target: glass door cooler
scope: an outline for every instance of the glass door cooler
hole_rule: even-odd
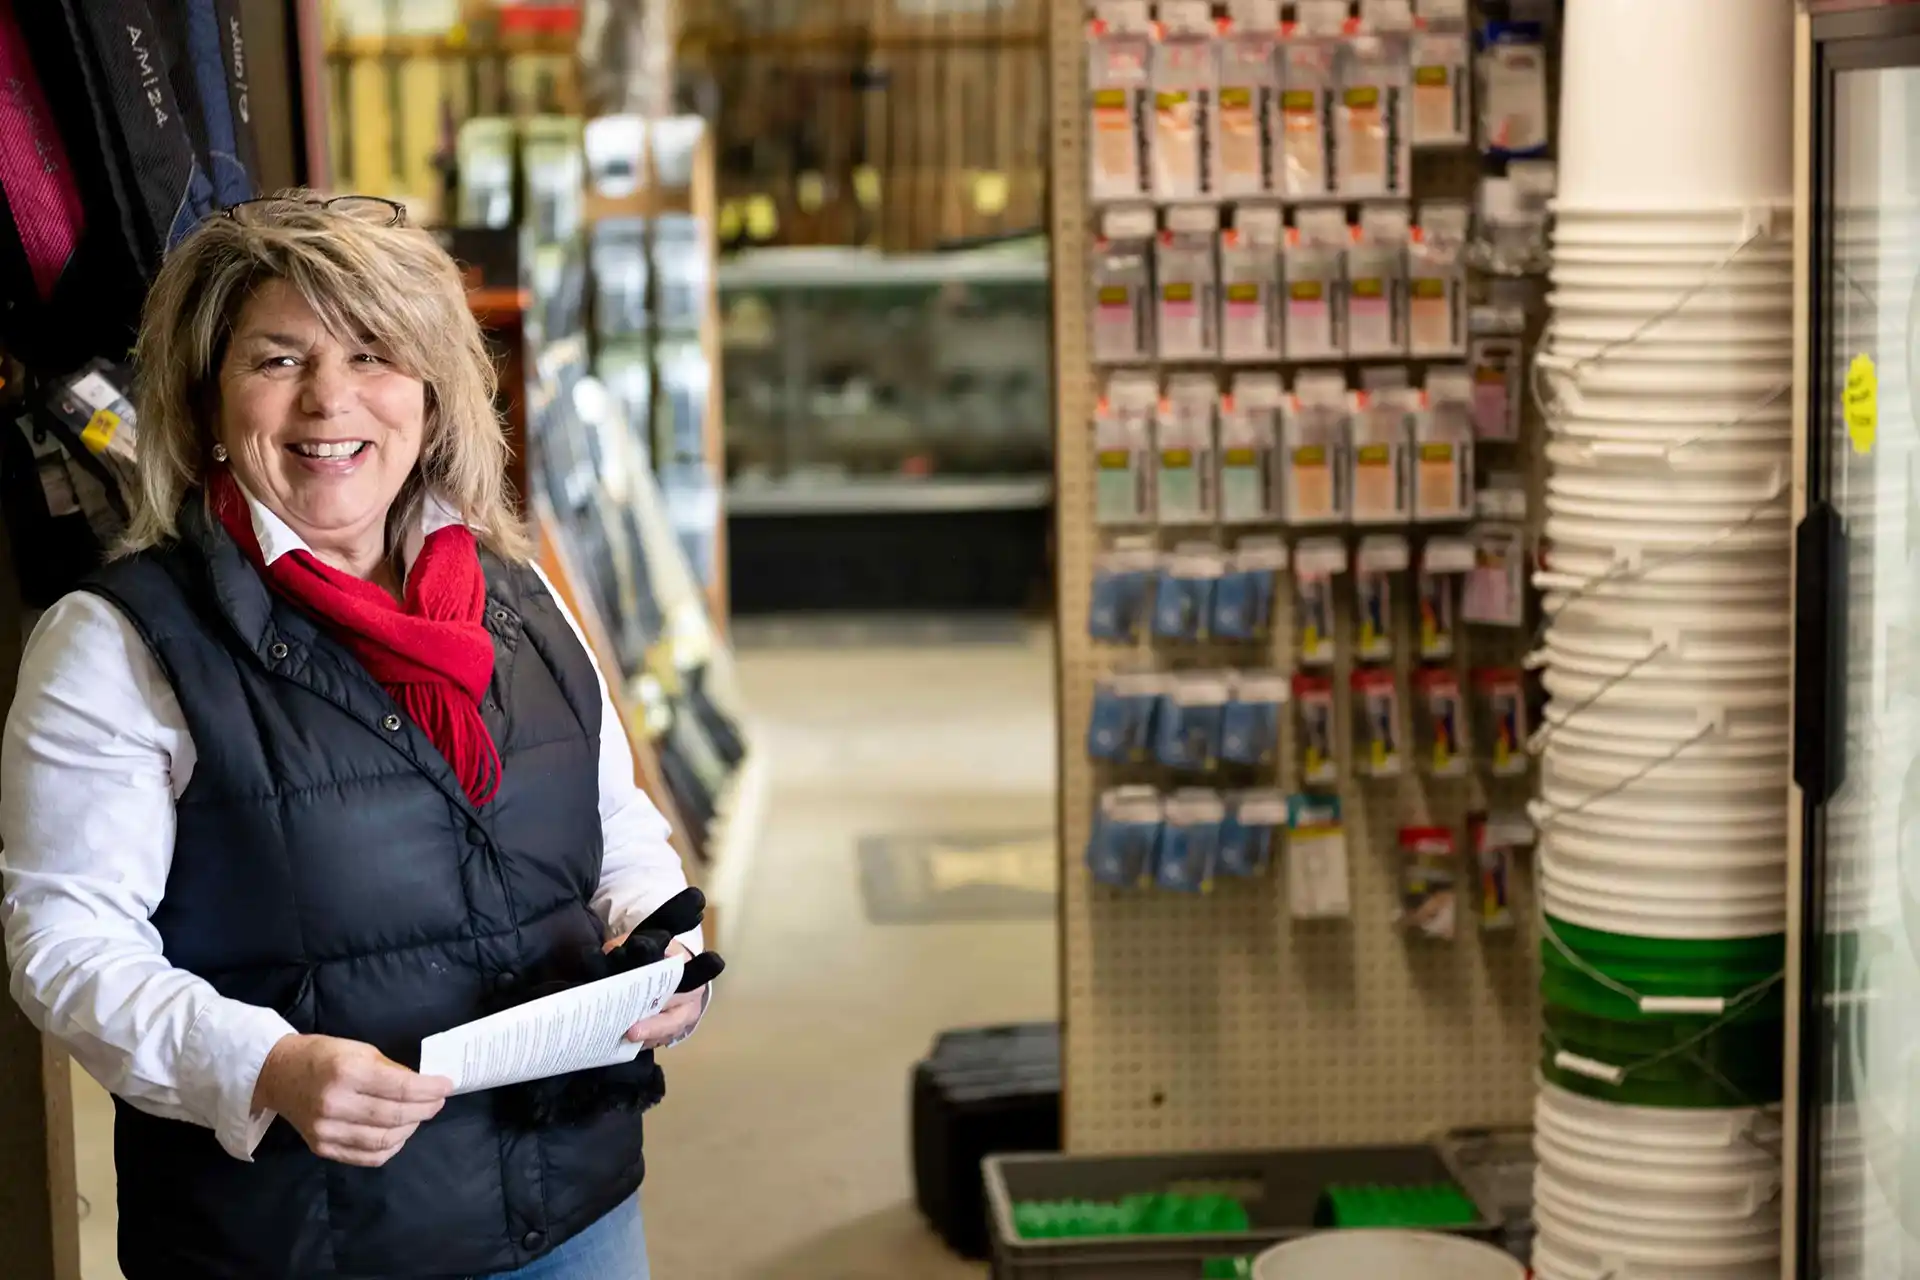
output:
[[[1810,65],[1809,164],[1802,213],[1809,229],[1812,290],[1806,325],[1805,495],[1796,548],[1794,774],[1802,793],[1796,949],[1800,1028],[1794,1056],[1793,1257],[1799,1280],[1898,1280],[1920,1276],[1920,435],[1912,396],[1920,350],[1920,4],[1809,1]]]

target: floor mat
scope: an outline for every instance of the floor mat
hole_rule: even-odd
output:
[[[858,851],[862,892],[868,919],[877,925],[979,920],[1053,918],[1058,888],[1057,839],[1052,829],[871,835],[860,839]]]

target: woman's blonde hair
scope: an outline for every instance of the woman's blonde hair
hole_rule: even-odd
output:
[[[346,340],[370,339],[383,345],[399,367],[425,383],[426,419],[420,460],[395,499],[387,519],[388,548],[396,553],[430,491],[454,508],[484,546],[511,560],[526,560],[530,546],[507,483],[508,443],[495,407],[496,374],[455,262],[428,232],[341,207],[326,208],[309,192],[294,190],[243,208],[244,217],[211,216],[168,255],[147,297],[137,344],[135,405],[140,436],[130,524],[120,551],[130,553],[176,539],[182,507],[211,468],[220,369],[241,310],[262,283],[281,280],[298,292],[330,331]]]

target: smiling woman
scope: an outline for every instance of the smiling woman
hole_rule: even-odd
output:
[[[144,326],[136,359],[142,375],[136,403],[142,425],[141,501],[127,539],[130,550],[157,545],[175,536],[178,508],[219,447],[228,451],[242,487],[260,501],[286,495],[315,503],[316,531],[332,531],[364,552],[368,500],[386,492],[381,543],[397,555],[430,493],[446,501],[485,547],[521,559],[528,547],[505,488],[506,443],[495,417],[493,367],[469,310],[457,266],[428,233],[314,203],[285,198],[246,206],[247,216],[212,219],[174,252],[147,302],[148,315],[176,316],[178,324]],[[347,406],[378,454],[378,468],[354,468],[352,485],[297,487],[279,455],[298,443],[353,442],[340,420]],[[315,544],[315,551],[327,560],[336,548]],[[257,398],[262,418],[243,412]]]
[[[120,1259],[127,1280],[308,1280],[466,1276],[644,1278],[648,1272],[636,1193],[644,1170],[641,1115],[665,1089],[653,1054],[692,1033],[718,958],[691,958],[682,994],[588,1054],[626,1062],[512,1090],[451,1095],[452,1081],[418,1073],[422,1040],[542,992],[606,976],[606,950],[699,953],[684,873],[661,816],[637,787],[625,729],[576,626],[535,566],[508,494],[491,366],[450,257],[382,201],[324,202],[295,193],[212,217],[171,253],[150,295],[138,348],[140,445],[133,521],[119,559],[47,612],[28,644],[0,753],[0,905],[14,998],[115,1096]]]

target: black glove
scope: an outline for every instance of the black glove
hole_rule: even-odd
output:
[[[676,937],[697,927],[703,919],[706,901],[701,890],[690,886],[665,903],[634,928],[622,945],[608,955],[609,975],[624,973],[665,959],[669,947]],[[724,970],[724,960],[716,953],[708,951],[689,959],[676,993],[687,993],[705,986]]]
[[[665,1081],[651,1050],[642,1050],[632,1061],[508,1086],[496,1090],[496,1112],[505,1123],[521,1129],[541,1129],[582,1124],[610,1110],[644,1111],[664,1099]],[[530,985],[501,1007],[510,1007],[587,982],[622,974],[664,959],[674,938],[697,927],[704,917],[705,897],[697,888],[687,888],[649,915],[613,951],[578,957],[577,976]],[[676,993],[688,993],[706,985],[724,969],[724,961],[717,953],[705,952],[688,961]]]

